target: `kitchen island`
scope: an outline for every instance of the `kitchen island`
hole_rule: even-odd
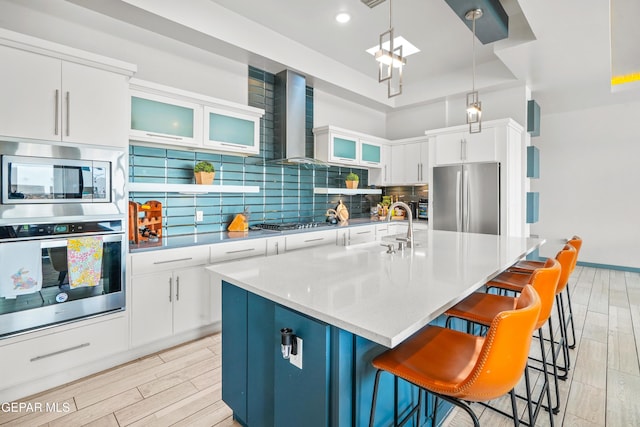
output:
[[[437,320],[445,310],[484,285],[487,281],[541,245],[543,240],[490,235],[436,231],[415,231],[413,249],[398,250],[394,240],[344,247],[329,246],[290,252],[274,257],[247,260],[207,267],[223,284],[223,400],[233,409],[235,419],[249,426],[272,425],[367,425],[374,373],[369,361],[386,349],[395,346],[426,325]],[[376,420],[386,422],[393,416],[393,390],[398,389],[398,410],[401,414],[411,402],[417,400],[417,391],[407,384],[395,384],[391,378],[383,378],[377,411]],[[302,370],[280,355],[280,329],[287,327],[302,340]],[[386,243],[392,245],[396,253],[389,253]]]

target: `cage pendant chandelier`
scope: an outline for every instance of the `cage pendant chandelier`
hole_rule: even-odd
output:
[[[403,68],[406,63],[406,60],[403,55],[403,49],[402,45],[394,46],[394,30],[392,24],[392,0],[389,0],[389,29],[379,35],[379,46],[378,50],[375,54],[375,58],[379,65],[378,74],[380,84],[387,81],[388,95],[389,98],[400,95],[402,91]],[[397,83],[397,90],[392,89],[395,83]]]
[[[476,67],[475,58],[476,20],[483,15],[482,9],[472,9],[466,13],[465,18],[468,20],[472,21],[472,91],[466,94],[466,120],[469,125],[469,133],[479,133],[482,129],[482,110],[481,103],[479,99],[478,92],[475,88]]]

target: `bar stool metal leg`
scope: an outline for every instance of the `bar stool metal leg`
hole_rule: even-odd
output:
[[[422,389],[418,389],[418,402],[398,423],[398,412],[397,391],[398,377],[394,375],[394,427],[400,427],[407,423],[412,418],[415,413],[416,417],[416,425],[419,425],[420,415],[420,409],[422,405]],[[383,371],[379,369],[376,372],[374,383],[374,389],[372,399],[369,423],[369,427],[373,427],[376,407],[378,390],[380,375]]]
[[[568,283],[565,289],[567,296],[567,303],[569,311],[569,315],[567,321],[569,322],[571,329],[572,342],[567,344],[569,349],[575,349],[576,341],[574,319],[571,300],[570,293],[569,285]],[[568,326],[566,324],[565,328]]]

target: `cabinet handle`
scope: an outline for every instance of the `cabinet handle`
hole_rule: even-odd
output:
[[[155,265],[168,263],[184,261],[192,260],[194,258],[190,257],[187,257],[189,258],[184,258],[171,260],[159,261],[154,262]]]
[[[173,284],[171,276],[169,279],[169,302],[172,302],[172,294]]]
[[[346,158],[336,157],[337,160],[340,160],[348,162],[354,162],[357,160],[350,158]]]
[[[420,164],[417,164],[417,179],[419,182],[420,178]]]
[[[347,236],[345,233],[343,236],[343,246],[347,246]]]
[[[227,251],[224,253],[229,254],[233,254],[238,253],[249,252],[255,250],[255,248],[246,248],[248,249],[243,249],[231,251]]]
[[[276,255],[279,255],[279,242],[275,242]]]
[[[169,136],[160,134],[150,133],[146,133],[147,136],[154,137],[162,138],[166,139],[179,140],[179,141],[183,139],[182,137]]]
[[[66,93],[66,136],[70,136],[70,93],[68,90]]]
[[[384,165],[384,179],[386,183],[387,180],[387,165]]]
[[[227,146],[236,148],[237,149],[248,149],[252,147],[236,144],[220,142],[219,144],[223,146]]]
[[[55,101],[54,108],[55,114],[54,131],[54,135],[58,135],[59,131],[58,121],[59,117],[59,91],[57,88],[55,91]]]
[[[87,342],[88,343],[83,343],[79,345],[71,347],[54,352],[32,358],[31,357],[30,362],[34,362],[43,359],[64,353],[82,348],[87,347],[91,344]]]
[[[179,280],[179,275],[176,279],[176,301],[179,301],[180,283]]]
[[[305,243],[311,242],[320,241],[324,240],[326,238],[324,238],[320,237],[322,238],[318,238],[312,239],[304,240]]]
[[[371,230],[367,231],[356,232],[356,234],[367,234],[371,233]]]

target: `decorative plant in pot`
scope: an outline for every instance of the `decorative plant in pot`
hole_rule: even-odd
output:
[[[212,185],[215,175],[215,168],[210,162],[206,161],[201,161],[196,164],[194,168],[194,172],[196,184]]]
[[[350,172],[345,179],[346,181],[346,187],[349,189],[355,189],[358,187],[359,181],[359,177],[356,173]]]

